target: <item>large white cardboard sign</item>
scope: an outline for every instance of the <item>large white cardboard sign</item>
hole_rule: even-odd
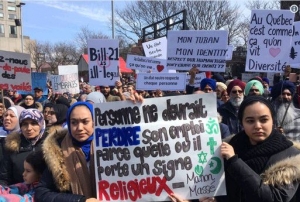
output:
[[[223,159],[220,154],[221,137],[216,108],[216,94],[211,92],[206,94],[186,95],[179,96],[177,100],[170,97],[147,99],[142,103],[136,104],[126,100],[122,105],[117,102],[94,104],[94,117],[95,127],[94,138],[97,196],[100,201],[162,201],[169,200],[168,195],[174,192],[186,199],[198,199],[204,196],[226,195],[224,176],[224,168]]]
[[[62,65],[58,66],[58,69],[59,75],[63,75],[67,74],[78,73],[78,65]]]
[[[127,59],[126,63],[129,68],[138,70],[141,72],[163,72],[167,73],[168,71],[167,67],[166,66],[166,60],[164,59],[151,58],[142,56],[134,55],[127,55]]]
[[[4,51],[0,50],[0,84],[0,89],[7,90],[22,91],[26,91],[30,93],[32,89],[31,76],[31,70],[30,55],[28,54],[12,52]]]
[[[194,31],[188,30],[183,30],[181,31],[168,31],[167,59],[167,65],[168,69],[184,70],[188,71],[194,64],[200,69],[198,70],[202,71],[225,72],[225,68],[226,66],[225,62],[226,56],[228,50],[227,47],[228,35],[227,31],[223,30],[211,31],[198,30]]]
[[[249,38],[247,44],[247,51],[246,66],[245,70],[253,72],[283,72],[285,68],[289,63],[290,45],[293,34],[293,30],[294,14],[289,10],[252,10],[250,21],[250,29]]]
[[[143,49],[146,57],[150,57],[162,59],[166,59],[167,57],[167,39],[166,37],[162,37],[162,38],[155,39],[147,42],[142,43]]]
[[[139,90],[157,90],[157,89],[169,91],[182,91],[186,89],[186,73],[139,73],[137,74],[136,85],[136,89]]]
[[[79,86],[78,73],[72,73],[74,74],[58,75],[52,75],[50,76],[51,80],[53,93],[58,93],[63,94],[61,93],[68,92],[74,94],[79,93]]]
[[[88,46],[89,68],[89,81],[91,85],[100,86],[98,85],[115,86],[115,81],[120,80],[119,75],[119,41],[110,39],[89,39],[88,42]]]

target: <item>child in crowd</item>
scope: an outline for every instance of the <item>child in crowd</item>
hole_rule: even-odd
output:
[[[46,166],[45,162],[43,158],[43,154],[41,150],[39,151],[35,151],[29,154],[26,158],[24,162],[24,169],[23,176],[24,182],[8,186],[1,186],[0,184],[0,201],[11,202],[9,201],[18,202],[24,201],[29,202],[34,202],[34,198],[33,196],[34,192],[34,188],[38,183],[43,172]]]

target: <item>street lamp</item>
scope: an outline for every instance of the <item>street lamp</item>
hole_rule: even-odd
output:
[[[16,26],[21,26],[21,45],[22,53],[24,52],[23,39],[23,32],[22,19],[21,21],[22,17],[22,9],[21,9],[23,5],[24,7],[25,3],[21,2],[17,5],[15,6],[20,8],[20,17],[18,25],[16,20],[15,23],[16,21]]]

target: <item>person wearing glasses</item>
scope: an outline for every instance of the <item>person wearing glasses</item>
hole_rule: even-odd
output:
[[[273,87],[271,91],[272,103],[275,109],[276,115],[276,126],[280,131],[283,134],[289,139],[295,141],[300,142],[300,109],[296,108],[293,99],[296,90],[296,86],[292,82],[285,80],[286,81],[281,81],[275,85]]]
[[[264,93],[264,88],[261,82],[257,80],[252,80],[248,82],[245,87],[245,96],[262,96]]]
[[[229,128],[229,130],[231,134],[235,134],[242,130],[242,128],[241,124],[238,119],[237,115],[239,108],[241,104],[244,99],[244,95],[245,83],[238,79],[235,79],[229,83],[226,91],[229,95],[229,101],[220,106],[217,110],[222,117],[222,123],[226,124]]]
[[[43,111],[43,107],[41,103],[35,101],[34,96],[31,94],[29,94],[25,96],[24,101],[23,101],[18,104],[26,109],[34,108],[39,110],[41,112]]]

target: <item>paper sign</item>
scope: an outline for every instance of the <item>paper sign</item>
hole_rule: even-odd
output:
[[[30,55],[28,54],[18,53],[14,52],[2,51],[0,50],[0,84],[0,89],[6,90],[23,91],[31,92],[32,88],[31,79],[31,72]]]
[[[63,94],[61,93],[68,92],[73,94],[80,93],[79,88],[78,73],[72,73],[74,74],[60,75],[51,75],[51,81],[52,85],[53,93],[58,93]]]
[[[164,59],[151,58],[142,56],[134,55],[127,55],[127,60],[126,64],[129,68],[138,70],[141,72],[154,72],[158,73],[160,72],[164,73],[168,72],[168,70],[166,64],[166,60]]]
[[[225,68],[226,66],[225,62],[226,56],[228,50],[227,48],[228,34],[226,30],[208,31],[200,30],[194,31],[188,30],[184,30],[180,31],[168,31],[167,65],[168,69],[184,70],[188,71],[194,64],[202,71],[225,72]]]
[[[216,93],[205,93],[207,94],[181,95],[176,99],[167,97],[146,99],[142,104],[134,104],[129,101],[124,101],[122,105],[116,102],[94,104],[94,116],[95,126],[94,139],[97,193],[97,198],[101,201],[140,201],[169,201],[168,194],[177,193],[185,199],[197,199],[206,196],[226,195],[224,177],[224,168],[223,159],[220,155],[221,135],[217,116]]]
[[[283,72],[285,68],[289,63],[290,45],[293,33],[294,14],[289,10],[252,10],[250,21],[250,32],[247,46],[246,71],[257,72]]]
[[[59,75],[63,75],[67,74],[78,73],[78,65],[60,65],[62,66],[58,66],[58,71]]]
[[[259,73],[242,73],[242,81],[246,83],[250,81],[249,80],[257,76],[259,76]]]
[[[206,76],[205,72],[201,72],[203,73],[196,74],[194,82],[194,85],[192,86],[197,86],[201,87],[200,86],[202,79],[206,78]],[[190,75],[187,75],[186,81],[186,85],[189,85]]]
[[[233,45],[229,45],[227,46],[226,61],[232,60],[233,49],[234,49]]]
[[[290,61],[289,63],[292,68],[300,68],[300,33],[300,22],[294,22],[294,37],[293,35],[290,49],[290,56],[289,54]]]
[[[150,57],[162,59],[166,59],[167,57],[167,41],[166,37],[162,37],[162,38],[155,39],[147,42],[142,43],[143,49],[146,56],[146,57]]]
[[[99,39],[89,39],[88,42],[88,46],[89,68],[89,80],[90,84],[96,86],[103,85],[110,86],[114,86],[116,81],[120,81],[119,74],[119,40]]]
[[[32,90],[31,93],[34,94],[34,88],[39,87],[43,89],[43,95],[48,95],[47,78],[47,73],[32,72],[31,75],[32,86]],[[18,91],[19,94],[27,94],[31,92],[25,91]]]
[[[139,73],[138,75],[137,73],[136,85],[136,89],[139,90],[157,90],[157,89],[169,91],[182,91],[186,89],[186,73]]]

